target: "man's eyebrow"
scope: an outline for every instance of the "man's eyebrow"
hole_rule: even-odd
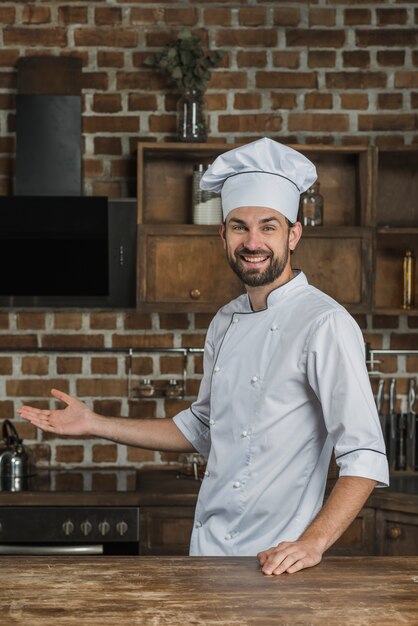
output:
[[[275,216],[271,216],[271,217],[262,218],[259,222],[261,224],[268,223],[274,221],[280,223],[279,219]],[[240,219],[236,217],[231,217],[229,221],[229,223],[233,222],[238,224],[245,225],[247,225],[246,224],[245,220]]]

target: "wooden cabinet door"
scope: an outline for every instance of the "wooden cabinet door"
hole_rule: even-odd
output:
[[[242,284],[229,267],[217,227],[206,227],[186,225],[181,226],[173,225],[144,225],[139,227],[138,250],[138,292],[137,307],[143,310],[154,310],[157,305],[159,310],[196,311],[216,312],[222,306],[243,292]]]
[[[163,507],[153,506],[140,508],[140,555],[188,555],[195,510],[192,506],[177,507],[173,506]]]
[[[375,524],[375,513],[374,509],[365,507],[358,515],[352,523],[337,541],[326,553],[327,556],[335,555],[336,556],[360,556],[362,555],[371,556],[375,554],[374,536]]]
[[[418,555],[418,515],[416,515],[381,509],[376,511],[376,520],[377,554],[380,556],[405,556]]]

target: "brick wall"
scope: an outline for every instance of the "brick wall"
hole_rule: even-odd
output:
[[[150,347],[169,348],[202,348],[210,314],[140,314],[133,312],[43,312],[23,311],[0,312],[0,420],[13,419],[19,433],[33,450],[38,464],[71,467],[82,463],[87,466],[137,465],[178,461],[178,455],[171,453],[156,453],[87,438],[68,438],[42,433],[30,424],[20,421],[15,410],[25,402],[44,408],[58,406],[49,394],[52,385],[84,400],[95,410],[107,416],[128,416],[133,419],[144,417],[169,418],[188,406],[197,393],[202,371],[202,354],[189,354],[185,361],[182,353],[147,353],[141,351]],[[418,349],[418,318],[357,316],[357,320],[372,348]],[[400,403],[405,401],[408,379],[418,375],[418,356],[383,356],[377,368],[388,379],[396,374]],[[173,378],[182,380],[185,365],[187,374],[184,400],[174,400],[163,397],[141,400],[132,397],[142,378],[152,378],[157,387]],[[142,350],[134,353],[130,364],[128,352],[129,348]],[[129,371],[131,371],[131,400],[128,396],[129,385]],[[372,377],[373,388],[380,376]]]
[[[115,197],[136,195],[135,154],[137,140],[160,141],[175,139],[177,97],[160,74],[144,65],[145,57],[174,39],[180,27],[189,26],[213,48],[221,47],[226,53],[220,66],[214,70],[206,97],[210,126],[209,140],[233,142],[266,135],[291,143],[404,145],[418,142],[418,9],[413,1],[315,0],[309,2],[260,0],[158,2],[154,0],[49,0],[30,2],[6,0],[0,4],[0,194],[14,193],[16,59],[25,55],[77,55],[83,60],[83,169],[85,193]],[[0,419],[16,418],[15,409],[27,400],[42,406],[55,404],[47,399],[51,383],[83,398],[103,414],[158,417],[171,416],[195,395],[201,372],[201,356],[190,357],[187,366],[188,382],[185,401],[160,400],[128,401],[126,348],[167,347],[201,347],[209,316],[122,313],[13,311],[0,313]],[[34,449],[39,463],[64,466],[129,464],[175,460],[176,455],[161,455],[89,439],[60,439],[39,433],[28,424],[16,421],[20,433]],[[366,339],[375,348],[418,348],[418,317],[358,317]],[[144,376],[161,379],[180,376],[179,356],[136,353],[132,363],[134,380]],[[395,373],[399,376],[398,389],[404,395],[408,377],[418,372],[417,357],[385,357],[379,367],[389,379]],[[120,348],[120,353],[100,352],[100,348]],[[39,346],[52,352],[36,352]]]
[[[176,95],[160,74],[144,65],[145,57],[175,38],[180,27],[189,26],[213,48],[222,48],[226,53],[221,65],[214,70],[207,94],[207,106],[210,117],[210,140],[244,140],[266,134],[286,142],[348,144],[369,142],[384,145],[416,143],[418,139],[417,115],[418,103],[418,8],[413,1],[315,0],[309,2],[260,0],[238,0],[226,2],[188,0],[163,2],[152,0],[47,0],[39,2],[5,0],[0,7],[0,193],[7,194],[13,190],[16,62],[21,55],[77,55],[83,60],[84,187],[87,194],[118,196],[135,195],[135,147],[138,139],[160,141],[174,138],[176,122]]]

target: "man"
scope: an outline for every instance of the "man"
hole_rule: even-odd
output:
[[[223,307],[211,322],[205,342],[204,372],[197,401],[170,420],[129,420],[102,418],[78,400],[53,389],[53,395],[69,405],[63,410],[52,411],[23,407],[19,414],[44,430],[61,434],[98,436],[122,443],[152,449],[200,452],[208,456],[207,471],[199,494],[190,549],[192,555],[257,555],[264,574],[292,573],[315,564],[355,518],[375,485],[387,485],[388,473],[384,444],[365,365],[363,336],[355,322],[338,303],[308,284],[303,272],[293,270],[289,261],[303,230],[297,219],[300,196],[317,178],[313,164],[301,154],[266,137],[220,155],[204,175],[201,185],[205,189],[221,192],[224,220],[220,232],[230,265],[246,285],[246,293]],[[322,503],[330,457],[334,448],[340,471],[339,478],[324,507]]]

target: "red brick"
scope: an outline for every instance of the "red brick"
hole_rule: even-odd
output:
[[[131,371],[132,375],[143,376],[149,376],[153,374],[153,361],[151,357],[147,356],[133,356],[130,360]]]
[[[372,318],[372,323],[373,329],[397,329],[399,326],[399,317],[395,316],[373,315]]]
[[[67,32],[65,28],[23,28],[8,27],[3,30],[4,45],[39,46],[54,46],[63,47],[67,45]]]
[[[144,25],[152,25],[156,24],[163,19],[163,8],[143,8],[133,7],[130,12],[130,20],[131,24]]]
[[[381,26],[394,25],[406,25],[408,18],[408,14],[406,9],[401,8],[385,9],[381,9],[377,8],[376,10],[377,24]]]
[[[266,52],[262,51],[238,51],[237,56],[237,67],[255,67],[264,68],[267,64],[267,56]]]
[[[150,115],[148,122],[149,124],[149,131],[159,133],[161,132],[174,133],[177,128],[177,117],[174,115]]]
[[[288,7],[274,8],[273,13],[273,24],[279,26],[297,26],[300,22],[301,17],[300,15],[300,11],[298,8]]]
[[[22,312],[18,312],[16,316],[16,326],[19,330],[34,329],[45,329],[46,318],[45,313],[40,313],[30,312],[26,313]]]
[[[238,9],[238,21],[240,25],[247,26],[262,26],[266,24],[266,9],[263,7],[247,7]]]
[[[369,105],[369,101],[368,94],[360,94],[346,93],[342,93],[340,97],[341,99],[341,108],[347,110],[363,110],[367,109]]]
[[[8,400],[8,401],[1,400],[0,403],[0,419],[13,419],[15,416],[15,411],[14,404],[13,402]]]
[[[371,24],[372,13],[370,9],[363,8],[359,9],[355,8],[344,9],[344,24],[349,26],[360,25],[367,25]]]
[[[411,94],[411,108],[418,108],[418,92],[414,92],[412,93]]]
[[[413,72],[396,72],[395,77],[395,88],[405,88],[409,89],[418,87],[418,71]]]
[[[157,100],[156,95],[152,94],[138,94],[134,93],[129,95],[128,100],[128,110],[133,111],[143,110],[144,111],[157,111]]]
[[[81,357],[57,357],[57,374],[80,374],[82,371],[82,364],[83,362]]]
[[[204,8],[203,21],[206,26],[212,25],[227,26],[231,26],[231,9],[224,7],[215,7],[211,8]]]
[[[179,376],[183,376],[185,361],[183,356],[160,356],[159,363],[160,361],[160,370],[161,374],[170,374]]]
[[[370,67],[370,54],[368,51],[360,50],[353,51],[343,51],[343,67],[351,67],[366,68]]]
[[[74,41],[76,46],[97,47],[99,46],[113,48],[113,47],[132,48],[138,46],[138,32],[133,29],[105,28],[93,29],[88,28],[84,29],[76,29],[74,32]]]
[[[282,127],[282,121],[280,116],[276,114],[242,115],[220,115],[218,119],[218,128],[220,132],[259,132],[261,133],[275,131],[280,131]]]
[[[129,418],[156,418],[156,412],[157,404],[155,400],[136,400],[129,402],[129,410],[128,414]]]
[[[117,198],[122,196],[122,189],[120,184],[115,182],[101,181],[94,181],[92,184],[92,189],[93,195],[107,196],[113,198]]]
[[[5,330],[5,329],[9,329],[9,322],[10,322],[8,313],[0,312],[0,329]]]
[[[16,81],[16,74],[12,72],[5,72],[0,72],[0,87],[7,89],[15,89]],[[9,116],[8,121],[8,131],[15,131],[14,122],[14,117]]]
[[[120,25],[122,20],[122,12],[121,8],[115,7],[96,7],[94,15],[95,23],[100,26],[107,25],[111,26],[116,25]]]
[[[271,93],[271,107],[273,110],[278,109],[291,109],[296,108],[296,95],[292,93]]]
[[[11,25],[15,23],[16,13],[16,12],[15,8],[11,6],[6,6],[8,7],[0,7],[0,23],[3,25]]]
[[[165,414],[167,418],[171,418],[175,416],[179,412],[188,408],[191,403],[187,401],[175,400],[166,400],[164,403],[164,408]]]
[[[226,94],[218,93],[213,94],[206,94],[205,97],[206,109],[209,111],[213,110],[220,111],[227,109],[227,101]]]
[[[22,374],[27,375],[36,375],[40,376],[48,374],[49,368],[49,360],[48,356],[43,356],[39,357],[35,356],[29,356],[25,357],[22,357],[21,368]]]
[[[414,66],[418,66],[418,50],[414,50],[413,52],[412,50],[412,61]]]
[[[98,67],[110,67],[123,68],[125,65],[125,56],[123,52],[105,51],[101,50],[97,52],[97,61]]]
[[[66,463],[81,463],[84,459],[84,447],[80,445],[57,445],[56,448],[55,457],[57,462]]]
[[[115,348],[160,348],[169,348],[173,347],[173,336],[171,333],[159,334],[137,335],[139,334],[131,335],[122,335],[115,333],[112,338],[112,347]]]
[[[354,71],[352,72],[330,72],[326,74],[326,87],[330,89],[354,89],[385,88],[387,83],[387,75],[383,72],[366,72]]]
[[[383,93],[378,95],[377,101],[378,109],[402,109],[403,103],[403,93]]]
[[[418,126],[417,119],[415,114],[399,114],[358,115],[358,129],[361,131],[399,131],[416,130]]]
[[[6,392],[8,396],[17,397],[24,397],[28,398],[39,397],[49,398],[51,389],[56,388],[68,393],[68,382],[63,379],[55,379],[51,378],[45,379],[32,379],[28,378],[24,380],[10,380],[6,381]]]
[[[301,89],[305,88],[309,89],[313,89],[317,88],[317,75],[313,72],[278,72],[260,71],[256,73],[256,85],[258,88]]]
[[[112,137],[94,137],[94,154],[111,155],[122,155],[122,146],[120,138]]]
[[[380,46],[384,47],[399,46],[404,48],[416,46],[416,30],[412,29],[396,29],[382,28],[380,29],[372,29],[356,30],[356,45],[361,47]]]
[[[95,330],[110,329],[115,329],[117,322],[116,314],[113,312],[90,312],[90,328]]]
[[[241,89],[247,87],[247,74],[243,72],[225,71],[218,71],[212,73],[212,77],[210,83],[210,87],[214,89]]]
[[[82,314],[77,312],[57,312],[54,314],[53,325],[54,329],[66,329],[79,330],[82,326]]]
[[[127,381],[124,379],[97,378],[95,379],[80,379],[76,381],[76,392],[78,397],[99,397],[103,398],[108,397],[127,397]]]
[[[187,313],[159,313],[159,326],[161,330],[189,329],[189,321]]]
[[[118,447],[114,444],[95,444],[92,448],[92,458],[93,462],[104,463],[116,462],[118,454]]]
[[[113,374],[117,374],[118,368],[118,363],[116,357],[92,357],[90,366],[92,374],[107,374],[105,375]]]
[[[234,110],[249,109],[260,109],[262,104],[261,99],[261,94],[257,93],[237,93],[234,97]]]
[[[301,46],[309,48],[315,47],[326,48],[341,48],[345,43],[345,31],[340,29],[288,29],[286,32],[286,42],[287,46]]]
[[[13,370],[13,362],[11,357],[0,357],[0,375],[7,375],[12,374]]]
[[[99,113],[114,113],[118,112],[122,110],[121,99],[121,95],[113,93],[108,94],[94,94],[93,101],[92,110]]]
[[[88,20],[88,16],[87,7],[75,6],[62,6],[58,8],[58,24],[85,24]]]
[[[101,400],[93,400],[93,410],[101,415],[111,417],[115,417],[121,415],[121,401],[119,400],[99,399]]]
[[[83,132],[94,134],[94,133],[107,132],[121,133],[128,132],[137,132],[139,129],[139,119],[137,116],[111,115],[104,115],[100,116],[83,116]]]
[[[205,334],[203,333],[191,333],[189,334],[182,334],[181,339],[181,347],[188,348],[192,347],[195,348],[204,348]]]
[[[80,349],[91,348],[91,349],[104,347],[104,337],[101,335],[68,334],[63,335],[57,334],[48,334],[41,337],[42,348],[70,348],[74,350]]]
[[[186,8],[174,8],[176,9],[166,8],[164,10],[164,20],[168,25],[192,26],[197,23],[197,12],[195,8],[188,7]]]
[[[84,177],[95,177],[102,176],[104,172],[104,166],[103,161],[85,158],[83,160],[82,169]]]
[[[49,466],[51,459],[51,447],[47,444],[37,444],[35,445],[33,444],[29,446],[32,453],[35,466]]]
[[[16,63],[20,56],[18,49],[10,49],[6,50],[0,50],[0,67],[14,67]]]
[[[312,68],[321,67],[325,67],[334,68],[336,60],[336,54],[334,51],[322,50],[314,50],[312,51],[308,51],[308,66]]]
[[[0,348],[26,349],[29,349],[38,347],[38,341],[36,335],[15,335],[9,334],[7,335],[0,335]]]
[[[316,93],[318,92],[305,95],[304,102],[304,109],[332,109],[333,105],[333,101],[332,94]]]
[[[336,25],[336,13],[335,9],[327,8],[312,8],[309,12],[309,22],[310,26],[327,26],[331,27]]]
[[[51,12],[49,7],[32,4],[27,4],[23,7],[22,18],[22,24],[43,24],[51,22]]]
[[[155,71],[143,71],[127,72],[122,71],[117,73],[117,84],[116,86],[117,90],[136,90],[140,91],[143,90],[147,91],[152,90],[158,90],[166,88],[166,78]]]
[[[136,462],[153,462],[155,459],[155,453],[152,451],[150,451],[139,448],[127,446],[127,461],[135,463]]]
[[[289,69],[297,69],[300,65],[300,53],[295,51],[275,51],[273,54],[273,66],[278,67],[285,67]]]
[[[392,333],[391,336],[390,347],[393,349],[410,350],[414,350],[418,349],[418,333],[410,333],[398,334]]]
[[[217,32],[216,39],[216,45],[222,47],[222,46],[231,47],[241,47],[256,46],[264,48],[267,47],[272,47],[277,45],[277,31],[274,29],[264,29],[260,28],[254,29],[248,29],[244,28],[236,29],[225,28]]]
[[[376,56],[378,64],[385,67],[396,66],[396,67],[403,66],[405,62],[405,50],[378,50]]]
[[[305,114],[294,114],[290,113],[288,121],[288,130],[293,131],[300,130],[322,132],[346,132],[349,128],[349,119],[347,115],[341,114]]]

